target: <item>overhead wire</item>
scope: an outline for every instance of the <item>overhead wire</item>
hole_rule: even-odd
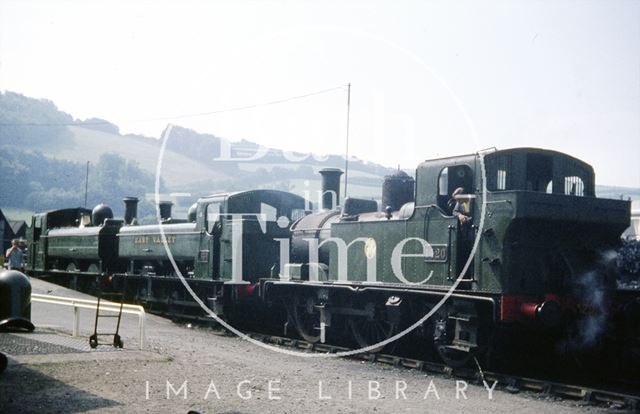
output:
[[[280,104],[313,96],[328,93],[339,89],[346,90],[344,85],[308,93],[270,101],[254,104],[245,105],[216,110],[197,113],[160,117],[120,121],[120,123],[128,123],[149,122],[199,117],[239,111],[274,105]],[[48,126],[52,127],[65,126],[101,125],[112,124],[107,121],[96,121],[94,122],[81,122],[59,123],[0,123],[0,126]]]

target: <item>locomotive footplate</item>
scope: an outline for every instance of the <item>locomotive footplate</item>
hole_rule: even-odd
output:
[[[445,289],[436,289],[421,286],[409,288],[405,285],[390,285],[384,286],[359,283],[329,282],[318,282],[283,280],[266,279],[260,279],[260,291],[261,299],[266,303],[284,292],[316,292],[324,301],[338,292],[361,293],[382,293],[388,298],[406,295],[418,297],[432,298],[439,300],[447,295],[452,300],[461,300],[468,303],[480,303],[490,308],[491,322],[498,322],[498,303],[495,297],[491,296],[473,295],[466,293],[450,293]],[[336,313],[368,315],[367,309],[363,311],[334,304],[331,309]],[[393,300],[388,305],[394,305]]]

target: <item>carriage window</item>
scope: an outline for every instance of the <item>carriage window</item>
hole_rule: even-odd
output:
[[[584,196],[584,184],[581,178],[576,176],[564,177],[564,193],[567,195],[580,196]]]
[[[207,205],[206,210],[206,227],[208,232],[211,233],[216,223],[220,218],[220,203],[212,203]]]

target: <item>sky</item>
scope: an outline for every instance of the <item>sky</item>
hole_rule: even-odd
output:
[[[323,154],[345,154],[347,131],[347,84],[351,84],[349,155],[388,166],[412,169],[425,159],[471,152],[484,148],[539,147],[566,152],[594,165],[598,184],[640,187],[640,1],[533,0],[491,1],[185,1],[0,1],[0,89],[54,101],[60,109],[80,119],[99,117],[116,123],[124,133],[138,133],[158,137],[169,122],[232,140],[247,139],[269,147]],[[196,116],[192,115],[252,105],[251,109]],[[325,90],[329,91],[272,105],[259,105]]]

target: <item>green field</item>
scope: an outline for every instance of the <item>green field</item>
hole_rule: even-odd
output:
[[[143,170],[155,175],[158,161],[159,145],[150,139],[147,143],[142,139],[138,139],[70,125],[69,130],[73,133],[72,145],[62,147],[52,142],[49,147],[42,148],[44,155],[53,158],[83,163],[87,161],[95,164],[103,153],[115,153],[127,159],[136,161]],[[216,181],[234,179],[230,175],[196,160],[166,149],[162,162],[161,176],[168,192],[192,191],[199,189],[205,192],[220,189],[215,185]],[[287,169],[296,169],[305,164],[290,163],[292,164],[237,163],[239,171],[254,172],[262,168],[269,171],[275,167]],[[379,197],[381,189],[367,186],[353,186],[351,192],[352,196],[373,197]],[[350,177],[379,178],[376,175],[355,169],[350,169]],[[304,184],[304,180],[291,180],[291,186],[295,188],[295,192],[301,192],[307,188]],[[312,194],[319,188],[320,176],[315,180],[311,180]],[[278,187],[283,181],[276,181],[261,185],[261,187]],[[312,166],[315,172],[322,168],[318,166]]]
[[[141,168],[155,175],[158,161],[159,146],[152,142],[146,143],[138,139],[93,130],[75,126],[70,126],[69,130],[73,133],[73,145],[61,147],[52,142],[50,147],[43,149],[44,155],[54,158],[84,163],[88,161],[96,163],[103,153],[115,153],[127,159],[136,161]],[[228,179],[228,176],[202,163],[169,150],[166,150],[162,162],[161,176],[167,188],[172,191],[179,191],[190,184],[204,180],[213,180]]]
[[[72,126],[68,129],[73,133],[73,145],[61,147],[52,142],[50,146],[42,149],[45,156],[83,163],[87,161],[95,164],[103,153],[115,153],[127,159],[136,161],[143,170],[155,175],[158,161],[159,146],[150,139],[148,143],[143,140],[89,129],[76,126]],[[181,191],[187,188],[192,188],[219,180],[228,180],[234,178],[221,171],[198,161],[170,150],[166,150],[162,162],[161,176],[166,186],[169,191]],[[254,172],[262,168],[269,171],[275,167],[290,169],[296,169],[304,164],[287,164],[239,163],[238,167],[241,171]],[[376,178],[374,174],[355,170],[350,170],[351,177],[357,177]],[[373,189],[365,189],[364,193],[369,194]],[[318,170],[322,167],[313,166],[314,170]]]

